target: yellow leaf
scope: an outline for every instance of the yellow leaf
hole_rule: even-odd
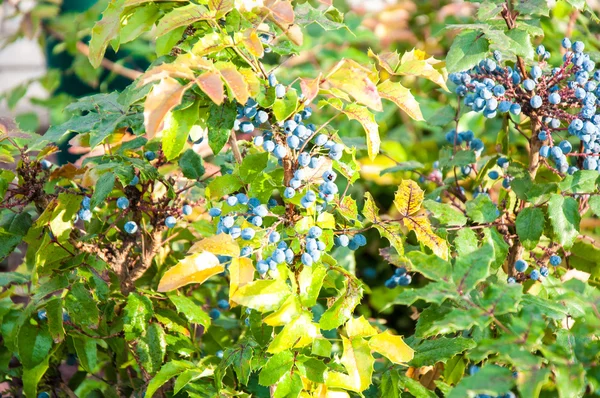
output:
[[[349,338],[360,337],[369,337],[378,334],[378,330],[371,325],[364,317],[363,315],[358,318],[350,318],[346,324],[346,332]]]
[[[294,11],[290,1],[284,0],[266,0],[264,3],[264,7],[270,11],[272,16],[276,22],[286,25],[292,24],[294,21]]]
[[[407,228],[415,232],[417,239],[431,249],[436,255],[445,260],[448,260],[448,247],[446,241],[435,234],[432,229],[429,219],[424,215],[412,215],[402,219],[402,221]]]
[[[417,183],[411,180],[403,180],[399,186],[398,190],[395,195],[394,203],[401,216],[406,217],[417,212],[421,207],[424,197],[424,193]]]
[[[239,257],[240,253],[239,246],[231,236],[227,234],[222,233],[217,235],[213,235],[197,242],[190,248],[189,253],[194,253],[202,251],[207,251],[217,255],[221,255],[235,257]]]
[[[229,299],[236,304],[254,309],[260,312],[272,311],[278,308],[282,302],[286,299],[291,292],[287,284],[280,280],[258,280],[239,287]]]
[[[314,339],[320,336],[320,332],[318,326],[312,322],[312,316],[306,313],[303,313],[287,324],[276,336],[268,347],[267,352],[274,354],[292,348],[297,348],[309,345],[314,341]]]
[[[194,72],[188,65],[180,63],[174,62],[176,63],[165,63],[155,67],[149,70],[142,75],[140,79],[140,85],[142,86],[152,82],[161,80],[167,77],[175,78],[179,78],[189,80],[194,80]]]
[[[170,77],[166,77],[153,87],[151,92],[147,96],[144,106],[144,122],[148,139],[152,139],[160,130],[163,121],[168,112],[177,106],[181,101],[183,94],[191,85],[183,86],[174,79]]]
[[[340,361],[346,370],[348,374],[337,372],[330,372],[327,377],[326,384],[328,387],[345,389],[357,392],[361,392],[368,388],[371,383],[373,370],[374,359],[368,344],[364,339],[359,337],[351,339],[341,336],[343,343],[343,354]]]
[[[335,219],[333,215],[334,214],[322,212],[318,215],[317,220],[317,225],[322,228],[327,229],[335,229]]]
[[[337,64],[328,75],[326,79],[332,87],[334,87],[351,95],[357,102],[377,111],[383,111],[381,99],[375,84],[370,78],[371,71],[352,60],[344,59]]]
[[[381,97],[389,100],[393,102],[401,109],[409,115],[413,120],[424,120],[419,104],[408,88],[397,82],[392,82],[391,80],[387,80],[377,86],[378,91]]]
[[[407,75],[426,78],[443,88],[444,90],[449,92],[446,83],[448,76],[445,66],[445,62],[436,59],[432,57],[427,58],[428,54],[418,49],[413,49],[412,51],[404,53],[401,59],[401,63],[400,67],[396,69],[396,73],[400,75]]]
[[[349,394],[347,392],[338,390],[332,390],[328,388],[325,384],[320,384],[322,385],[319,385],[315,393],[310,397],[319,398],[350,398]]]
[[[233,41],[231,37],[226,35],[221,35],[217,33],[213,33],[201,37],[194,45],[192,49],[192,54],[196,56],[200,57],[217,52],[221,51],[226,48],[234,45]]]
[[[229,268],[230,282],[229,295],[230,299],[234,292],[238,291],[238,288],[243,286],[253,281],[254,277],[255,269],[252,263],[251,259],[244,257],[234,257],[231,262]]]
[[[205,252],[195,253],[186,257],[173,267],[166,271],[161,279],[157,290],[160,292],[165,292],[173,290],[185,285],[193,283],[202,283],[210,277],[224,271],[224,267],[220,263],[217,257],[212,253],[204,251]]]
[[[212,101],[218,105],[222,104],[224,100],[224,87],[223,83],[219,74],[215,72],[206,72],[196,78],[196,82],[198,86]]]
[[[381,142],[378,129],[378,125],[373,115],[366,107],[355,104],[349,104],[344,109],[341,101],[330,100],[326,103],[341,111],[350,119],[356,120],[365,128],[368,153],[370,159],[373,160],[379,152]]]
[[[296,317],[302,312],[302,308],[298,299],[298,296],[294,295],[290,295],[277,311],[264,318],[263,322],[270,326],[280,326],[288,324]]]
[[[371,349],[388,358],[392,362],[398,364],[404,364],[412,360],[414,356],[414,350],[406,344],[400,336],[392,335],[387,329],[386,331],[375,336],[370,339],[368,344]]]
[[[256,97],[260,93],[261,89],[261,83],[258,78],[256,74],[250,69],[246,68],[241,68],[237,70],[243,77],[247,85],[249,93],[252,98]]]

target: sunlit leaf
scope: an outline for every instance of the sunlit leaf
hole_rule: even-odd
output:
[[[109,42],[119,34],[120,26],[120,16],[125,0],[111,0],[106,9],[102,15],[102,19],[96,23],[92,29],[92,35],[89,48],[89,58],[90,62],[94,68],[99,68]]]
[[[185,285],[193,283],[202,283],[210,277],[224,271],[224,267],[220,263],[215,254],[205,251],[189,255],[183,259],[176,265],[165,272],[159,283],[157,291],[161,292],[165,292],[173,290]]]
[[[317,96],[319,92],[320,85],[322,78],[321,72],[318,77],[314,79],[300,78],[300,85],[302,93],[305,99],[306,103],[311,103]]]
[[[170,111],[180,103],[184,93],[190,85],[183,86],[171,77],[167,77],[154,86],[152,90],[148,95],[144,104],[144,121],[148,138],[150,139],[160,132],[163,121],[169,111]]]
[[[280,280],[257,280],[238,288],[229,299],[236,304],[251,308],[261,312],[271,311],[278,308],[291,292],[287,284]]]
[[[360,337],[369,337],[378,334],[377,329],[372,326],[364,317],[365,316],[361,316],[357,318],[351,317],[345,325],[347,334],[349,338]]]
[[[230,280],[229,291],[229,295],[230,299],[233,294],[241,287],[253,281],[254,277],[255,269],[252,263],[252,260],[246,257],[234,257],[231,262],[229,269]]]
[[[239,257],[240,253],[239,246],[231,236],[227,234],[222,233],[217,235],[212,235],[197,242],[189,249],[189,253],[195,253],[203,251],[207,251],[213,254],[234,257]]]
[[[231,92],[233,96],[239,103],[244,104],[246,103],[249,97],[248,87],[244,79],[244,77],[237,69],[233,64],[229,63],[219,63],[215,64],[227,86]]]
[[[375,84],[370,78],[371,71],[352,60],[344,59],[337,64],[329,73],[326,77],[327,82],[333,87],[349,94],[359,103],[377,111],[382,111],[382,107],[381,98]]]
[[[270,353],[277,353],[292,348],[297,348],[306,346],[312,343],[314,339],[320,336],[319,328],[316,324],[312,322],[312,316],[305,313],[303,313],[290,322],[278,333],[269,346],[267,350]]]
[[[224,99],[224,86],[223,82],[219,73],[215,72],[206,72],[196,78],[196,83],[201,90],[215,103],[219,105],[223,103]]]
[[[333,371],[329,372],[326,382],[328,387],[346,389],[357,392],[361,392],[368,388],[372,381],[373,366],[375,361],[372,355],[367,341],[360,337],[349,339],[340,335],[343,343],[343,354],[340,361],[346,370],[347,374]]]
[[[415,181],[409,180],[403,180],[399,186],[395,196],[394,203],[401,216],[406,217],[415,213],[420,210],[424,196],[424,192]]]
[[[192,24],[195,22],[203,20],[213,19],[214,17],[205,6],[198,4],[191,4],[176,8],[162,17],[155,31],[155,37],[159,37],[163,36],[172,30],[182,26],[187,26]]]
[[[392,335],[388,329],[386,331],[376,335],[369,339],[369,347],[373,350],[388,358],[392,362],[398,364],[404,364],[412,360],[414,356],[414,350],[408,346],[400,336]]]
[[[419,104],[409,90],[400,83],[387,80],[378,85],[377,89],[381,97],[389,100],[393,102],[401,109],[409,115],[413,120],[424,120]]]

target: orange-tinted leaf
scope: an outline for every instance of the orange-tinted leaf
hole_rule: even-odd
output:
[[[271,13],[271,14],[276,21],[283,24],[292,24],[294,21],[294,11],[290,1],[284,0],[265,0],[265,6]]]
[[[242,68],[237,70],[243,77],[246,83],[251,97],[254,98],[260,93],[261,87],[261,83],[258,78],[256,74],[251,69],[247,68]]]
[[[248,88],[243,76],[236,68],[233,64],[229,63],[221,63],[215,65],[221,74],[223,79],[230,90],[232,95],[239,103],[244,104],[248,101],[249,95]]]
[[[332,5],[332,0],[317,0],[321,3],[325,5],[330,6]]]
[[[200,89],[215,103],[219,105],[223,103],[224,99],[224,86],[220,75],[216,72],[206,72],[196,78],[196,82]]]
[[[409,115],[413,120],[424,120],[419,104],[408,88],[397,82],[392,82],[391,80],[387,80],[377,86],[378,91],[381,97],[389,100],[393,102],[401,109]]]
[[[231,236],[227,234],[222,233],[217,235],[213,235],[197,242],[190,248],[189,253],[194,253],[203,251],[207,251],[217,255],[229,256],[234,257],[239,257],[240,253],[239,246]]]
[[[167,77],[176,78],[180,78],[188,80],[194,80],[194,72],[186,65],[179,63],[164,63],[149,70],[142,75],[140,79],[140,85],[145,85],[149,83],[161,80]]]
[[[311,103],[317,96],[319,92],[320,83],[322,78],[321,72],[318,77],[314,79],[308,79],[304,78],[300,79],[300,85],[302,93],[304,96],[306,103]]]
[[[152,90],[147,97],[144,106],[144,121],[148,138],[151,139],[159,132],[163,121],[167,113],[180,103],[183,95],[190,85],[183,86],[171,77],[167,77],[154,86]]]
[[[344,59],[337,64],[328,75],[326,79],[331,86],[347,93],[354,98],[357,102],[377,111],[382,111],[382,105],[381,98],[377,90],[375,83],[370,79],[371,71],[352,60]]]
[[[298,46],[302,46],[303,42],[303,34],[302,30],[299,25],[293,24],[288,27],[285,31],[286,36],[290,39],[291,42]]]
[[[206,252],[195,253],[186,257],[173,267],[166,271],[161,279],[157,290],[160,292],[165,292],[173,290],[185,285],[195,283],[202,283],[210,277],[224,271],[224,267],[220,264],[219,260],[213,253]]]
[[[243,33],[242,38],[242,42],[247,50],[253,55],[258,58],[262,57],[264,53],[264,49],[261,41],[256,31],[257,30],[248,30]]]
[[[62,177],[70,179],[73,179],[75,176],[85,174],[87,167],[82,168],[78,168],[71,163],[67,164],[62,166],[52,171],[50,176],[50,180],[53,180]]]

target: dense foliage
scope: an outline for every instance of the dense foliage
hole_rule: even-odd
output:
[[[88,46],[69,36],[68,18],[48,27],[76,56],[78,76],[98,86],[102,67],[135,81],[125,88],[70,100],[43,136],[26,132],[9,122],[0,126],[1,195],[0,256],[18,261],[15,271],[0,273],[0,316],[1,322],[0,373],[15,396],[164,396],[345,397],[590,396],[600,394],[599,247],[582,224],[599,216],[600,91],[595,52],[585,53],[585,37],[570,39],[576,20],[592,29],[597,20],[584,2],[572,0],[549,7],[545,1],[479,2],[474,19],[444,26],[461,32],[451,39],[445,63],[420,49],[380,50],[373,37],[359,29],[328,1],[111,0],[92,29]],[[143,74],[107,60],[106,51],[139,42],[156,50]],[[85,156],[76,163],[56,164],[51,161],[66,138]],[[52,4],[42,4],[28,15],[56,18]],[[569,31],[559,32],[550,24],[567,15]],[[13,104],[25,93],[19,88],[6,98]],[[338,53],[327,46],[330,41],[349,46]],[[375,269],[375,253],[389,265]],[[306,66],[303,53],[317,60]],[[93,21],[94,9],[81,19]],[[313,49],[326,47],[327,58]]]

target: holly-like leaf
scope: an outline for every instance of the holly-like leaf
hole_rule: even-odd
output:
[[[259,375],[259,384],[265,386],[270,386],[277,383],[285,373],[289,372],[294,364],[294,356],[290,350],[284,350],[272,356],[263,367]]]
[[[293,348],[298,348],[310,345],[315,338],[320,337],[320,334],[318,325],[312,322],[312,314],[303,313],[298,316],[287,324],[275,337],[269,346],[267,352],[272,353],[276,353]]]
[[[144,122],[148,139],[152,138],[161,131],[161,127],[167,114],[180,103],[183,96],[189,85],[183,86],[174,79],[170,77],[166,77],[153,87],[151,92],[148,95],[144,104]]]
[[[402,217],[407,217],[419,211],[423,202],[424,194],[423,190],[419,187],[417,183],[411,180],[403,180],[400,184],[395,194],[394,204]]]
[[[130,341],[142,335],[146,330],[148,324],[154,313],[152,303],[148,297],[135,293],[131,293],[127,298],[127,303],[124,310],[123,323],[124,324],[123,329],[125,333],[125,339]]]
[[[178,163],[181,169],[184,176],[185,177],[192,180],[196,180],[202,177],[205,173],[205,169],[203,165],[203,161],[201,156],[196,153],[193,149],[187,149],[181,157]]]
[[[351,317],[348,321],[345,326],[347,334],[349,338],[360,337],[368,337],[373,336],[378,334],[377,329],[372,326],[364,317],[365,316],[361,316],[357,318]]]
[[[94,191],[90,199],[90,209],[93,209],[103,203],[112,190],[114,186],[115,182],[115,175],[111,171],[100,176],[96,182]]]
[[[163,364],[166,353],[166,341],[164,331],[160,325],[156,323],[152,323],[148,327],[145,334],[138,340],[136,350],[139,361],[146,371],[151,374],[158,372],[162,364]]]
[[[184,372],[192,367],[189,363],[182,361],[178,361],[174,360],[168,362],[161,367],[154,377],[150,381],[146,390],[145,395],[149,397],[153,397],[154,393],[163,385],[168,381],[174,377]]]
[[[342,325],[351,317],[354,310],[358,304],[359,304],[363,294],[363,290],[352,281],[347,282],[347,287],[332,305],[322,314],[319,324],[322,330],[328,330],[334,329]]]
[[[230,280],[229,291],[230,303],[231,301],[231,296],[241,287],[253,281],[254,277],[255,269],[252,263],[252,260],[246,257],[234,257],[231,262],[229,269]]]
[[[228,62],[226,63],[218,63],[214,65],[219,71],[232,96],[241,104],[245,104],[248,100],[249,96],[248,86],[243,75],[241,74],[233,64]]]
[[[437,219],[442,225],[453,226],[463,226],[467,223],[467,218],[457,209],[449,204],[445,203],[440,203],[436,201],[428,199],[424,201],[423,205],[428,210],[432,212],[433,217]]]
[[[377,89],[381,97],[389,100],[395,103],[398,107],[409,115],[413,119],[419,121],[424,120],[419,104],[408,88],[404,87],[401,83],[392,81],[388,79],[378,85]]]
[[[187,141],[191,129],[198,120],[198,104],[193,104],[193,105],[185,109],[168,113],[165,119],[162,141],[162,149],[166,159],[170,161],[178,157],[183,150]]]
[[[340,90],[350,95],[359,103],[377,111],[383,111],[381,99],[375,83],[371,79],[371,71],[354,61],[348,59],[344,59],[334,66],[325,79],[332,87]]]
[[[197,242],[189,249],[189,253],[196,253],[206,251],[216,255],[235,257],[240,257],[240,247],[230,235],[222,233],[217,235],[212,235]]]
[[[545,220],[544,213],[541,208],[533,207],[528,207],[521,210],[517,216],[516,221],[516,229],[519,239],[525,248],[529,250],[533,250],[537,246],[543,231]]]
[[[369,347],[373,350],[388,358],[392,362],[398,364],[404,364],[412,360],[414,356],[414,350],[404,342],[404,340],[399,336],[392,335],[388,329],[386,331],[371,337],[368,342]]]
[[[459,34],[453,41],[446,58],[446,65],[449,73],[460,72],[469,69],[485,58],[489,51],[489,44],[487,39],[480,33],[476,31],[466,31]]]
[[[27,320],[18,330],[17,343],[19,358],[24,368],[31,369],[42,363],[48,355],[53,344],[53,340],[45,325],[39,327],[32,324]]]
[[[72,285],[65,299],[65,308],[71,318],[71,321],[76,324],[84,327],[97,328],[99,323],[99,311],[97,305],[88,288],[86,288],[84,284],[79,282]]]
[[[162,17],[155,32],[155,37],[160,37],[165,35],[172,30],[182,26],[188,26],[196,22],[203,20],[209,20],[215,18],[205,6],[198,4],[190,4],[176,8]]]
[[[456,355],[476,346],[475,340],[462,337],[455,337],[451,338],[441,337],[434,340],[425,340],[415,347],[415,355],[409,365],[416,367],[431,366],[439,362],[443,362],[444,363]]]
[[[284,121],[290,117],[291,115],[295,113],[298,106],[298,98],[297,93],[295,89],[288,89],[284,97],[276,99],[273,105],[273,112],[278,122]]]
[[[301,91],[305,99],[305,103],[311,103],[317,96],[319,92],[320,84],[322,79],[322,75],[321,73],[314,79],[301,78],[300,83]]]
[[[220,273],[224,271],[224,267],[220,263],[215,254],[206,251],[192,254],[187,256],[174,266],[165,272],[159,283],[157,291],[162,292],[167,292],[192,283],[202,283],[212,276]]]
[[[189,298],[185,296],[181,295],[172,295],[168,297],[173,304],[174,304],[178,312],[184,315],[186,319],[193,323],[202,325],[205,329],[209,327],[210,323],[210,317],[206,312],[202,310],[200,305],[196,303]]]
[[[221,18],[230,11],[234,8],[235,4],[234,0],[209,0],[208,5],[209,9],[214,15],[215,19]]]
[[[251,308],[261,312],[271,311],[277,309],[288,296],[291,292],[287,284],[279,280],[257,280],[238,288],[236,292],[231,296],[230,300],[236,304]]]
[[[497,396],[506,393],[513,387],[515,380],[512,376],[512,371],[506,367],[502,367],[492,364],[483,366],[476,374],[463,378],[450,393],[447,397],[453,398],[472,396],[479,394],[487,394],[493,396]]]
[[[341,337],[343,344],[343,354],[340,361],[346,370],[347,374],[335,371],[330,371],[326,380],[327,387],[338,388],[359,392],[363,391],[368,388],[372,381],[373,366],[375,361],[371,353],[371,349],[366,340],[360,337],[349,339],[342,335]]]
[[[103,14],[101,20],[97,22],[92,29],[92,35],[89,48],[89,58],[90,62],[94,68],[99,68],[109,42],[119,34],[120,28],[120,17],[125,0],[111,0]]]
[[[558,194],[554,194],[549,198],[547,209],[548,215],[552,229],[552,239],[566,248],[570,248],[573,244],[579,234],[579,226],[581,217],[579,213],[577,201],[571,197],[564,197]]]

